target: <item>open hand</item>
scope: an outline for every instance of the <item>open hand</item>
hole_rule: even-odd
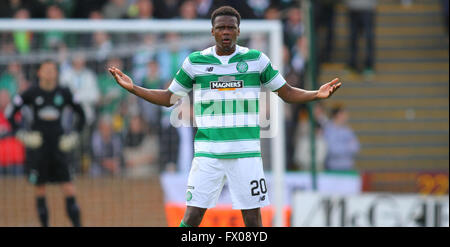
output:
[[[342,84],[343,83],[339,82],[339,78],[335,78],[335,79],[321,86],[318,91],[317,98],[320,99],[326,99],[330,97],[333,93],[339,89]]]
[[[133,89],[133,82],[131,78],[126,75],[121,71],[118,69],[114,67],[110,67],[109,69],[108,67],[109,72],[113,75],[117,83],[124,88],[129,91],[132,91]]]

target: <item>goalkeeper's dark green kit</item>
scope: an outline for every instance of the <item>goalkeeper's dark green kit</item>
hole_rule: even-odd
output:
[[[72,108],[74,113],[78,114],[78,120],[75,129],[81,131],[85,123],[85,116],[79,103],[77,103],[69,89],[58,86],[53,91],[45,91],[38,86],[34,85],[20,95],[16,95],[13,100],[13,108],[6,114],[12,126],[13,131],[17,131],[21,124],[23,127],[23,121],[17,121],[16,113],[21,110],[23,106],[27,106],[31,108],[32,112],[32,121],[29,127],[30,131],[37,131],[41,134],[43,142],[40,147],[33,149],[27,149],[27,158],[26,171],[29,177],[30,182],[37,185],[49,182],[66,182],[71,180],[69,169],[69,161],[66,153],[59,150],[58,145],[60,138],[64,133],[62,121],[63,110],[68,106]]]

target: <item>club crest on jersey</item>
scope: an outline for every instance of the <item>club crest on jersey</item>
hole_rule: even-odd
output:
[[[238,63],[237,62],[236,68],[238,72],[243,73],[247,72],[248,68],[248,64],[246,62],[242,61]]]
[[[234,90],[237,88],[243,88],[243,80],[235,80],[235,77],[233,76],[223,76],[218,78],[218,81],[211,81],[210,84],[210,89],[216,89],[220,91],[229,90]]]
[[[62,105],[64,101],[63,97],[59,94],[57,94],[54,98],[54,104],[58,106]]]
[[[36,96],[35,103],[37,105],[42,105],[44,102],[44,98],[42,96],[38,96],[37,98]]]

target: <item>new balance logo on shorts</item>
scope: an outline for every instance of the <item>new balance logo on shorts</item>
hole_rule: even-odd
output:
[[[212,72],[214,68],[215,67],[207,67],[206,70],[208,72]]]

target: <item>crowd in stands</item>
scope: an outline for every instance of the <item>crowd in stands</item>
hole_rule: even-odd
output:
[[[9,168],[23,163],[24,148],[6,133],[11,132],[2,113],[16,94],[20,94],[36,81],[35,71],[39,63],[39,54],[57,54],[60,65],[60,84],[71,89],[77,99],[81,102],[87,118],[87,125],[83,134],[78,163],[79,171],[94,176],[106,174],[137,176],[165,171],[188,172],[193,150],[193,128],[174,128],[169,121],[171,108],[159,107],[132,96],[115,83],[106,68],[113,65],[132,77],[137,84],[154,89],[167,87],[187,55],[194,50],[179,45],[180,36],[176,33],[123,35],[101,32],[72,34],[57,31],[43,32],[17,31],[0,33],[0,56],[18,58],[13,60],[0,60],[0,154],[0,173],[18,173],[21,169]],[[0,0],[0,18],[28,19],[33,18],[60,19],[179,19],[183,20],[198,19],[210,19],[211,12],[219,6],[228,5],[235,7],[244,19],[282,20],[284,31],[284,77],[294,86],[302,88],[309,55],[302,10],[298,0],[248,0],[244,1],[230,0],[223,1],[211,0],[33,0]],[[325,43],[320,50],[320,61],[329,61],[332,53],[334,12],[336,1],[316,0],[316,25],[327,27]],[[301,105],[292,105],[286,122],[295,133],[301,114],[306,108]],[[288,169],[299,169],[302,165],[290,165],[296,163],[309,163],[295,156],[294,146],[301,141],[287,134],[292,151],[288,152]],[[254,35],[247,45],[252,48],[264,47],[265,38]],[[327,126],[331,126],[334,121],[326,121],[323,115],[318,122],[317,132],[323,131],[327,137]],[[133,42],[134,53],[122,55],[117,52],[120,45]],[[326,169],[353,169],[352,164],[326,167]],[[8,154],[11,160],[5,158],[6,147],[14,146],[14,157]],[[356,140],[352,139],[351,158],[359,148]],[[167,44],[161,49],[149,49],[160,43]],[[26,56],[35,58],[27,61]],[[80,49],[90,52],[76,52]],[[332,119],[339,114],[335,112]]]

